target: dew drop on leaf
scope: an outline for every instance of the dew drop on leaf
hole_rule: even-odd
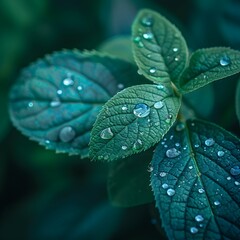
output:
[[[153,34],[150,32],[146,32],[148,33],[144,33],[143,36],[144,39],[149,40],[153,39]]]
[[[80,84],[77,88],[78,91],[81,91],[83,88]]]
[[[61,105],[61,101],[57,100],[54,100],[50,102],[50,106],[53,107],[57,107]]]
[[[177,52],[178,50],[179,49],[175,47],[174,49],[173,47],[173,52]]]
[[[205,140],[205,145],[209,147],[213,145],[214,145],[215,142],[213,138],[210,138]]]
[[[163,185],[162,183],[162,188],[165,189],[169,188],[168,187],[168,184],[164,183]]]
[[[161,177],[165,177],[167,175],[166,172],[160,172],[159,175]]]
[[[125,145],[121,147],[123,149],[121,150],[126,150],[127,149],[127,145],[126,147]]]
[[[134,143],[133,148],[133,150],[138,150],[142,148],[143,146],[143,144],[141,140],[139,139]]]
[[[231,177],[227,177],[227,180],[231,180]]]
[[[149,166],[147,170],[148,172],[152,172],[153,171],[153,167],[151,166]]]
[[[220,205],[220,203],[217,199],[215,202],[214,200],[214,205],[216,206]]]
[[[204,219],[202,215],[197,215],[196,214],[195,219],[197,222],[202,222]]]
[[[205,191],[205,190],[201,188],[199,189],[198,190],[199,193],[204,193]]]
[[[164,86],[160,84],[155,86],[157,87],[156,88],[160,90],[164,89]]]
[[[230,58],[226,57],[222,57],[220,60],[220,64],[221,66],[225,66],[229,65],[231,61],[230,62]]]
[[[71,141],[76,135],[76,133],[74,129],[70,126],[65,126],[67,127],[64,127],[60,130],[59,135],[59,137],[61,141],[66,143]]]
[[[123,89],[124,87],[125,86],[121,83],[120,83],[117,85],[118,89]]]
[[[154,103],[154,108],[159,109],[161,109],[164,105],[162,101],[159,101]]]
[[[177,57],[176,56],[174,60],[176,61],[179,61],[179,58]]]
[[[134,109],[133,111],[134,115],[138,117],[139,118],[143,118],[149,115],[150,113],[150,108],[147,104],[141,103],[137,104],[136,104]]]
[[[63,84],[66,86],[72,86],[74,83],[73,79],[69,76],[63,80]]]
[[[34,102],[29,102],[28,105],[29,108],[32,108],[34,104],[32,103]]]
[[[154,21],[152,17],[150,16],[145,16],[147,17],[143,17],[141,20],[141,24],[144,26],[148,27],[152,26]]]
[[[168,149],[166,152],[166,156],[169,158],[174,158],[180,155],[182,153],[180,151],[175,148],[170,148],[172,149]]]
[[[198,231],[199,230],[195,227],[192,227],[191,226],[190,231],[192,234],[196,234]]]
[[[137,73],[140,75],[143,75],[143,73],[141,69],[138,69]]]
[[[225,152],[224,154],[224,151],[218,151],[217,153],[218,157],[220,157],[224,156]]]
[[[167,195],[169,196],[173,196],[175,194],[175,190],[171,188],[170,187],[167,191]]]
[[[155,73],[157,69],[155,67],[151,67],[149,70],[150,73],[153,74]]]
[[[238,186],[240,185],[240,182],[236,181],[235,180],[235,185]]]
[[[128,109],[127,106],[123,106],[122,109],[124,111],[126,111]]]
[[[103,139],[111,139],[113,136],[113,132],[112,134],[111,128],[107,128],[103,130],[102,130],[100,134],[100,137]]]
[[[199,144],[195,144],[194,147],[197,148],[200,146]]]
[[[62,94],[62,90],[58,89],[60,90],[57,90],[57,94],[60,95]]]
[[[240,170],[239,166],[233,166],[230,170],[231,175],[235,176],[240,174]]]
[[[176,126],[176,131],[181,131],[185,128],[185,124],[183,123],[178,123]]]

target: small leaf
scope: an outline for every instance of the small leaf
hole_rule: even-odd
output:
[[[239,122],[240,124],[240,79],[238,82],[236,93],[236,111]]]
[[[166,148],[160,143],[156,149],[152,162],[153,170],[151,174],[151,182],[155,197],[156,205],[159,210],[164,228],[167,234],[169,239],[238,239],[240,232],[240,197],[239,193],[240,187],[240,141],[230,133],[219,127],[213,124],[198,120],[179,123],[166,134],[164,144],[168,146]]]
[[[176,96],[171,86],[169,85],[149,85],[140,85],[128,88],[120,92],[105,104],[103,109],[100,113],[95,123],[91,134],[90,149],[90,155],[93,159],[106,160],[110,161],[125,157],[147,149],[159,141],[168,130],[174,122],[180,107],[180,97]]]
[[[110,199],[113,205],[123,207],[130,207],[139,205],[153,202],[154,200],[153,193],[149,184],[150,174],[149,164],[152,157],[152,149],[150,149],[142,153],[131,156],[123,160],[119,161],[112,162],[110,165],[108,180],[108,191]],[[141,162],[138,161],[141,160]]]
[[[76,51],[64,51],[50,55],[43,59],[38,61],[24,70],[19,79],[13,87],[10,96],[10,110],[11,118],[15,126],[25,135],[45,146],[49,149],[54,149],[58,152],[66,152],[72,154],[79,154],[83,157],[88,156],[88,145],[90,137],[90,132],[97,115],[104,103],[111,97],[124,87],[124,85],[129,86],[140,78],[139,77],[134,66],[124,61],[99,54],[95,52],[89,53],[83,53]]]
[[[188,52],[186,43],[179,30],[165,18],[156,12],[149,10],[145,9],[140,11],[135,20],[133,26],[132,30],[133,44],[133,51],[136,62],[139,68],[145,77],[157,83],[168,82],[171,80],[174,81],[178,79],[186,66],[188,56]]]
[[[176,84],[180,89],[182,93],[190,92],[206,85],[212,82],[235,74],[240,72],[240,52],[236,50],[233,50],[229,48],[219,47],[214,48],[202,49],[196,51],[192,54],[188,68],[184,72],[180,79]]]

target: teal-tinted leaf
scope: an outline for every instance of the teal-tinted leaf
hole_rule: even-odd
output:
[[[239,122],[240,122],[240,79],[238,82],[236,94],[236,111]]]
[[[0,114],[1,118],[0,123],[0,143],[2,140],[6,135],[9,129],[10,125],[10,121],[8,112],[8,108],[7,103],[8,105],[8,98],[7,94],[3,91],[0,91]]]
[[[130,36],[121,36],[117,37],[114,37],[106,41],[102,44],[100,45],[99,50],[99,51],[110,55],[124,60],[133,63],[135,63],[134,60],[132,53],[132,49],[131,38]]]
[[[183,93],[189,92],[199,88],[212,82],[232,75],[240,72],[240,52],[236,50],[233,50],[229,48],[219,47],[212,48],[202,49],[198,50],[192,54],[188,68],[184,72],[181,78],[177,84],[180,88]]]
[[[159,141],[175,121],[180,105],[180,97],[176,96],[171,86],[169,85],[152,85],[140,85],[128,88],[120,92],[105,104],[103,109],[98,116],[91,133],[90,150],[90,155],[93,159],[106,160],[110,161],[125,157],[147,149]]]
[[[129,207],[149,203],[154,201],[153,193],[149,184],[150,178],[150,173],[149,164],[153,153],[152,149],[150,149],[142,153],[131,156],[123,160],[119,161],[112,162],[110,165],[108,180],[108,191],[110,199],[113,205],[124,207]]]
[[[240,235],[240,196],[239,192],[240,188],[240,141],[230,133],[223,129],[213,124],[197,120],[193,121],[187,121],[187,124],[180,123],[169,131],[165,137],[166,139],[165,143],[168,147],[164,148],[162,144],[159,144],[154,154],[152,164],[153,170],[151,174],[151,182],[155,197],[157,207],[160,213],[163,225],[170,240],[171,239],[238,239]]]
[[[187,48],[186,43],[179,30],[165,18],[156,12],[146,9],[139,12],[134,22],[132,30],[133,44],[133,51],[136,62],[139,68],[142,72],[145,77],[157,83],[162,82],[176,81],[180,76],[186,66],[188,56],[188,52]]]
[[[104,56],[97,53],[82,53],[78,51],[63,51],[46,57],[42,60],[38,61],[23,71],[19,79],[13,87],[10,96],[10,111],[12,120],[15,126],[25,135],[45,146],[49,149],[54,149],[60,152],[67,152],[71,154],[80,154],[82,157],[87,155],[91,129],[98,113],[104,103],[121,89],[137,81],[139,77],[134,66],[124,61],[110,57]]]

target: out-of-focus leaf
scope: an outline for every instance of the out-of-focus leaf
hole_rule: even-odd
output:
[[[171,84],[161,85],[144,84],[146,85],[139,85],[124,89],[112,98],[106,103],[98,116],[91,133],[90,150],[90,157],[95,160],[111,161],[126,157],[139,152],[146,150],[158,142],[170,128],[175,121],[180,107],[181,98],[175,94]]]
[[[15,126],[24,134],[49,149],[54,149],[58,152],[65,152],[71,154],[79,154],[83,157],[88,156],[88,145],[92,126],[100,109],[105,102],[125,86],[129,86],[141,79],[137,74],[135,66],[122,60],[99,54],[95,52],[87,53],[89,52],[82,53],[76,50],[74,51],[64,51],[56,53],[34,63],[24,70],[16,83],[13,87],[10,94],[10,110],[11,118]]]
[[[238,82],[236,93],[236,111],[239,122],[240,122],[240,79]]]
[[[140,154],[134,155],[122,160],[117,161],[110,164],[109,174],[108,179],[108,191],[110,199],[113,205],[124,207],[129,207],[149,203],[154,201],[153,193],[149,184],[150,179],[150,175],[148,166],[152,157],[152,149],[151,149]]]
[[[132,48],[131,37],[129,36],[117,36],[119,37],[114,37],[106,41],[102,44],[100,45],[99,50],[99,51],[110,55],[124,60],[135,64],[132,52]]]

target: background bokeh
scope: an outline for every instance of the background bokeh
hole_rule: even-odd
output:
[[[131,24],[138,10],[142,8],[150,8],[161,13],[177,25],[185,37],[192,52],[198,48],[217,46],[227,46],[240,50],[240,1],[236,0],[125,0],[90,0],[86,1],[72,0],[0,0],[0,195],[0,239],[27,239],[31,240],[74,239],[118,240],[123,239],[164,239],[164,234],[155,218],[155,212],[153,204],[124,209],[111,206],[107,195],[106,184],[108,165],[103,163],[90,162],[89,159],[81,159],[46,150],[35,142],[30,141],[13,127],[9,119],[8,108],[8,94],[12,84],[16,81],[21,69],[44,55],[64,48],[71,49],[95,49],[109,38],[118,35],[131,35]],[[219,81],[187,97],[185,102],[196,108],[196,115],[216,123],[239,136],[239,127],[235,110],[235,92],[239,75]]]

